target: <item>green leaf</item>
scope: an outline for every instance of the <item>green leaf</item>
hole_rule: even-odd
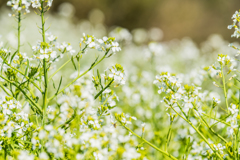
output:
[[[91,65],[90,69],[94,66],[97,61],[99,57],[99,55]]]
[[[55,94],[56,96],[58,94],[62,81],[62,75],[61,77],[57,91]]]
[[[73,65],[75,69],[76,71],[77,69],[77,68],[73,58],[73,57],[72,55],[71,60]]]

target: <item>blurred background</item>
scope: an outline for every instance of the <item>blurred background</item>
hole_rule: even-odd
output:
[[[61,4],[68,2],[74,6],[73,19],[75,22],[83,19],[88,19],[94,9],[99,9],[104,15],[100,21],[105,21],[103,22],[107,27],[114,26],[118,26],[129,29],[131,31],[136,28],[141,28],[148,29],[152,27],[158,27],[163,31],[164,35],[162,38],[163,41],[167,41],[176,38],[180,38],[188,36],[192,38],[194,42],[199,43],[206,40],[210,34],[221,34],[224,39],[231,41],[230,35],[232,32],[227,29],[227,25],[231,24],[232,22],[230,18],[236,9],[237,11],[240,6],[240,0],[166,0],[92,0],[54,0],[51,12],[55,15],[59,10]],[[0,0],[0,6],[5,6],[7,1],[8,0]],[[102,14],[97,12],[96,14]]]

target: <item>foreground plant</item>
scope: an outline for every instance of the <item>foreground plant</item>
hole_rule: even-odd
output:
[[[98,39],[93,36],[83,34],[79,44],[80,48],[79,51],[75,51],[71,45],[65,42],[61,43],[57,43],[57,37],[46,31],[46,25],[45,13],[49,10],[52,5],[52,0],[9,0],[7,5],[12,7],[13,13],[8,15],[16,18],[18,22],[18,44],[17,49],[13,52],[3,47],[1,42],[0,49],[1,72],[0,76],[1,80],[0,87],[6,96],[2,96],[0,100],[0,120],[1,124],[0,145],[0,153],[1,159],[104,159],[108,157],[113,159],[122,157],[130,159],[141,157],[133,145],[126,145],[127,150],[123,148],[124,143],[120,145],[121,140],[117,140],[113,137],[117,132],[112,123],[111,110],[116,106],[117,96],[111,88],[112,85],[116,87],[125,84],[125,74],[122,66],[117,64],[107,69],[104,74],[100,74],[99,69],[92,75],[90,71],[105,59],[110,57],[121,50],[118,43],[111,37],[105,37]],[[32,46],[33,53],[25,53],[21,51],[21,28],[24,15],[30,12],[30,6],[34,9],[36,14],[40,16],[41,22],[40,32],[42,36],[42,40],[38,41],[36,45]],[[81,61],[88,50],[93,50],[104,53],[96,57],[86,70],[82,71],[81,66]],[[65,75],[61,75],[61,71],[71,63],[75,72],[70,76],[71,82]],[[64,58],[65,62],[61,65],[62,59]]]

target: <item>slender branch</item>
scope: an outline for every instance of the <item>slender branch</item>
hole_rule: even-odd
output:
[[[222,137],[222,136],[217,133],[209,126],[204,118],[203,119],[201,115],[199,116],[198,116],[203,123],[204,124],[205,124],[210,131],[215,135],[220,138],[220,139],[226,143],[227,143],[227,140]],[[196,115],[196,110],[195,113]]]
[[[30,102],[35,106],[38,111],[40,115],[42,115],[42,111],[39,106],[39,105],[34,102],[26,93],[23,89],[13,82],[9,80],[1,75],[0,76],[1,78],[5,80],[11,84],[12,84],[19,89]]]
[[[100,91],[94,98],[95,99],[96,99],[109,87],[114,81],[114,79],[112,79],[107,86]]]
[[[4,86],[0,83],[0,86],[8,96],[12,97],[12,95],[6,90]]]
[[[17,53],[20,53],[21,42],[20,39],[21,41],[20,35],[21,37],[21,13],[22,15],[21,11],[22,10],[18,11],[18,47],[17,52],[14,53],[11,58],[11,60],[10,64]],[[22,4],[22,0],[19,1],[19,6],[23,5]]]
[[[53,77],[55,75],[64,67],[70,62],[71,62],[71,59],[70,59],[67,61],[60,67],[49,77],[49,82]],[[87,48],[87,44],[84,49],[75,56],[74,55],[73,59],[77,58],[77,55],[78,57],[80,53],[85,52],[83,51]]]
[[[151,143],[140,136],[136,134],[136,133],[126,126],[120,121],[116,118],[118,121],[119,122],[120,122],[122,126],[134,135],[143,141],[147,144],[149,145],[161,153],[170,158],[174,160],[177,160],[177,158],[176,158],[167,152],[163,150],[160,149]]]
[[[63,124],[58,127],[59,128],[66,128],[68,124],[69,124],[73,121],[71,120],[75,120],[73,119],[77,116],[77,112],[75,108],[74,113],[70,119],[68,120]]]
[[[208,145],[211,149],[213,151],[214,151],[217,156],[222,160],[224,159],[220,156],[222,155],[218,155],[220,154],[218,153],[217,152],[213,147],[204,136],[191,122],[186,119],[180,114],[171,106],[171,107],[177,115],[178,115],[183,119],[191,126],[192,126],[192,127],[202,138]]]
[[[227,109],[227,110],[229,114],[229,108],[228,104],[227,95],[226,86],[225,79],[223,71],[223,65],[222,63],[221,68],[222,77],[223,85],[224,95]]]
[[[56,73],[57,73],[65,66],[70,62],[71,62],[71,59],[70,59],[67,61],[60,67],[49,77],[49,82],[53,77]]]
[[[27,76],[21,71],[14,67],[10,64],[5,61],[4,62],[4,63],[14,70],[21,74],[22,75],[34,85],[41,93],[43,92],[39,86],[30,78]]]
[[[226,125],[230,126],[232,125],[222,120],[211,116],[204,113],[203,114],[203,115],[215,120],[222,123],[226,124]],[[211,125],[210,127],[212,127]]]
[[[48,78],[47,63],[45,57],[43,60],[44,79],[44,82],[45,86],[44,84],[45,89],[44,87],[43,98],[43,108],[42,106],[43,114],[43,120],[42,118],[43,122],[42,121],[44,127],[45,122],[46,114],[46,109],[48,104],[47,100],[48,88]],[[45,1],[41,0],[41,14],[42,30],[42,36],[44,44],[46,42],[45,37],[45,26],[44,11],[44,2]],[[45,49],[44,47],[43,49]]]
[[[48,101],[50,101],[65,90],[67,88],[80,78],[90,71],[91,69],[92,71],[92,67],[93,68],[101,62],[106,56],[109,51],[109,49],[102,58],[97,62],[93,65],[87,70],[85,72],[78,76],[72,81],[68,84],[62,89],[57,93],[55,94],[51,97],[50,97]]]

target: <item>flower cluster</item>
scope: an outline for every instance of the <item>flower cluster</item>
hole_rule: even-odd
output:
[[[240,16],[240,12],[236,11],[234,15],[233,13],[232,20],[233,18],[233,24],[228,26],[228,29],[230,29],[234,28],[235,30],[233,34],[232,33],[232,37],[234,37],[239,38],[240,36],[240,30],[239,26]]]
[[[223,69],[226,70],[228,70],[227,74],[229,74],[235,71],[236,71],[237,62],[233,59],[229,57],[231,56],[220,54],[219,53],[217,60],[219,65],[214,64],[206,68],[211,77],[216,77],[221,78],[223,73]],[[234,73],[229,79],[230,80],[236,76]],[[215,81],[214,84],[216,83]]]
[[[109,75],[107,76],[111,79],[115,79],[113,80],[118,84],[116,85],[121,85],[125,84],[125,73],[123,67],[119,64],[115,64],[117,65],[112,66],[106,70],[104,71],[110,71]],[[105,78],[107,78],[106,76]]]
[[[88,48],[93,49],[97,49],[97,50],[106,52],[107,51],[109,52],[111,49],[112,53],[109,55],[115,54],[117,52],[121,51],[121,47],[120,49],[118,42],[115,42],[115,38],[113,37],[108,37],[110,38],[106,37],[106,36],[101,39],[97,39],[93,36],[85,35],[87,34],[83,33],[83,39],[82,37],[80,41],[80,45],[81,47],[84,43],[85,45],[85,47]]]
[[[7,3],[7,5],[12,7],[13,12],[18,13],[22,11],[20,10],[24,10],[24,14],[29,13],[30,13],[29,7],[32,6],[34,8],[41,8],[41,2],[43,1],[39,0],[9,0]],[[51,7],[52,5],[53,0],[48,0],[43,2],[46,2],[48,7]],[[15,14],[9,14],[9,16],[15,16]]]
[[[18,144],[22,144],[22,141],[26,141],[30,138],[27,136],[36,132],[36,128],[37,126],[32,123],[29,119],[28,114],[24,113],[22,105],[19,102],[12,98],[8,97],[1,97],[0,102],[0,123],[1,131],[0,135],[1,149],[10,147],[13,143]],[[15,137],[14,139],[11,137]],[[23,146],[21,147],[25,147],[27,146]]]

